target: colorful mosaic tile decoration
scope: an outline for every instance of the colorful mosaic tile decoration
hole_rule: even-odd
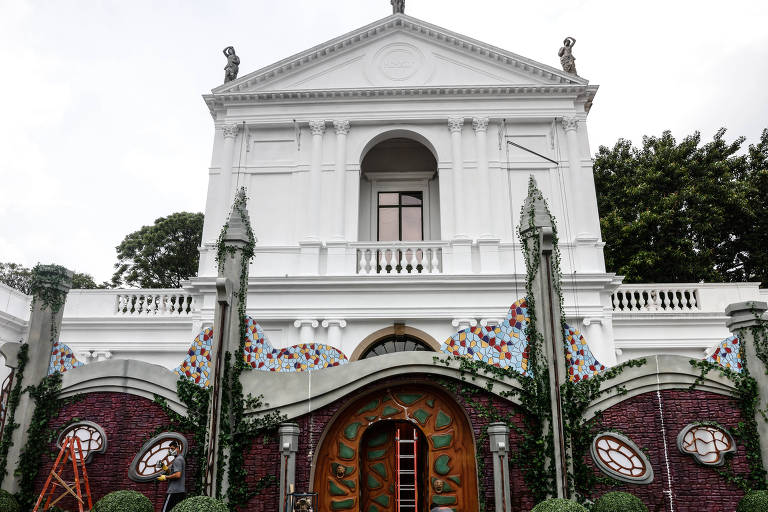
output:
[[[718,364],[725,368],[732,370],[738,373],[742,372],[742,366],[740,358],[740,342],[738,336],[731,336],[721,342],[712,354],[703,360],[711,363]]]
[[[190,347],[186,359],[174,370],[179,376],[184,377],[203,387],[208,387],[210,384],[209,380],[213,331],[211,328],[207,328],[197,336]]]
[[[84,366],[84,363],[80,362],[75,356],[72,350],[65,344],[61,343],[57,340],[53,345],[49,365],[48,374],[50,375],[57,372],[62,373],[77,367]]]
[[[566,360],[568,364],[569,379],[573,382],[579,382],[606,370],[605,366],[598,362],[592,353],[586,340],[582,334],[577,330],[573,329],[566,325],[565,332],[565,346]]]
[[[348,362],[347,357],[337,349],[328,345],[312,343],[295,345],[281,349],[274,349],[267,340],[261,328],[252,318],[248,317],[246,323],[247,335],[245,343],[245,352],[244,356],[245,362],[255,369],[266,371],[285,372],[308,371],[341,365]]]
[[[450,355],[466,357],[491,364],[500,368],[511,368],[523,375],[528,375],[528,342],[525,332],[529,319],[527,312],[527,303],[525,299],[520,299],[512,305],[504,322],[496,326],[478,326],[462,330],[447,339],[441,346],[441,351]]]
[[[246,322],[247,334],[245,342],[244,360],[251,368],[263,371],[275,371],[292,372],[314,370],[340,365],[349,361],[345,355],[333,347],[316,343],[295,345],[281,349],[274,349],[269,343],[262,329],[254,319],[247,317]],[[184,377],[203,387],[210,387],[209,379],[213,336],[213,329],[207,328],[196,337],[184,361],[174,370],[179,376]]]
[[[457,332],[442,344],[441,351],[454,356],[469,357],[502,368],[511,368],[525,376],[531,376],[528,364],[528,342],[526,331],[529,320],[526,299],[520,299],[512,305],[503,323],[497,326],[474,327]],[[574,382],[584,380],[605,370],[605,366],[599,363],[591,352],[586,340],[580,332],[565,325],[565,346],[570,380]]]

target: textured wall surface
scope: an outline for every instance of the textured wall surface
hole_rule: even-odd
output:
[[[482,464],[478,473],[480,495],[487,512],[494,512],[492,457],[485,432],[490,421],[485,417],[484,408],[495,408],[498,414],[511,417],[516,424],[523,426],[523,416],[515,406],[476,387],[477,392],[471,396],[470,400],[482,406],[468,410],[468,415],[475,439],[480,439],[484,447],[481,454]],[[300,429],[296,479],[298,491],[303,492],[309,489],[312,458],[317,450],[324,431],[337,412],[366,393],[366,388],[350,396],[338,400],[321,409],[293,420],[299,425]],[[534,505],[519,469],[513,467],[510,477],[512,492],[512,508],[516,511],[528,511]],[[256,454],[265,464],[274,467],[275,475],[279,470],[279,459],[277,442],[265,445],[257,439],[249,453]],[[249,502],[249,510],[277,510],[277,488],[273,494],[270,488]],[[435,380],[419,375],[388,379],[372,384],[369,388],[374,389],[386,385],[401,385],[408,382],[413,382],[418,385],[426,383],[436,384]],[[448,388],[440,387],[456,398],[457,402],[467,410],[467,401],[461,394],[457,396],[449,391],[455,386],[471,387],[466,383],[450,380]],[[520,445],[519,433],[511,432],[509,446],[515,447]],[[270,445],[274,451],[269,452]]]
[[[108,444],[106,454],[96,453],[86,467],[94,504],[99,499],[110,492],[117,490],[136,490],[149,497],[155,506],[156,510],[160,510],[165,496],[167,484],[154,482],[142,483],[135,482],[128,477],[129,466],[145,442],[149,440],[157,429],[168,425],[168,418],[158,405],[147,399],[128,394],[108,392],[87,393],[82,399],[63,407],[58,416],[51,421],[50,427],[58,433],[60,428],[72,419],[87,420],[98,424],[104,429]],[[43,455],[40,471],[37,478],[36,489],[40,492],[58,454],[54,439],[50,446],[51,457]],[[186,482],[188,490],[192,489],[196,462],[187,458]],[[74,500],[66,499],[59,504],[68,510],[76,510]],[[191,449],[193,445],[191,435],[182,432],[187,438]],[[65,480],[70,480],[71,470],[65,474]]]
[[[672,512],[732,512],[743,494],[736,486],[729,484],[713,468],[699,464],[692,456],[681,454],[676,445],[677,434],[688,424],[703,421],[717,421],[731,432],[741,419],[740,411],[732,398],[701,391],[670,390],[659,393],[652,392],[633,397],[605,410],[603,414],[603,424],[606,429],[616,429],[629,438],[645,452],[651,463],[654,473],[654,481],[647,485],[622,483],[616,488],[604,485],[597,487],[595,497],[611,490],[620,490],[633,493],[643,500],[651,512],[659,511]],[[745,474],[748,470],[744,447],[739,445],[733,459],[733,469],[738,474]],[[600,471],[595,469],[597,475],[606,476]]]

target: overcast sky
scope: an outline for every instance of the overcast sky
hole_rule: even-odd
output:
[[[107,1],[44,1],[0,0],[0,95],[4,100],[0,121],[0,262],[57,263],[94,276],[97,281],[110,279],[116,246],[126,234],[175,211],[203,211],[214,124],[200,96],[222,82],[224,61],[221,48],[233,44],[241,58],[240,76],[390,14],[389,0]],[[728,138],[744,135],[753,143],[768,123],[768,1],[760,0],[707,1],[703,0],[625,1],[406,0],[407,14],[559,68],[557,52],[565,35],[578,39],[574,50],[580,75],[601,86],[588,121],[593,152],[623,136],[639,143],[643,134],[658,134],[669,128],[677,138],[699,129],[707,140],[720,126],[728,127]]]

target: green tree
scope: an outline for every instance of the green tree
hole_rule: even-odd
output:
[[[31,269],[16,263],[0,263],[0,282],[1,282],[26,294],[31,294]],[[93,278],[90,274],[74,272],[72,283],[72,289],[85,289],[106,288],[108,283],[96,284]]]
[[[699,132],[684,138],[679,144],[668,130],[659,137],[643,137],[642,149],[621,138],[612,148],[601,146],[596,156],[594,169],[607,269],[626,276],[626,282],[665,282],[734,281],[753,278],[760,273],[756,268],[763,262],[763,277],[766,246],[751,238],[764,236],[753,232],[757,218],[765,219],[765,195],[766,133],[749,155],[738,154],[744,141],[741,137],[730,143],[724,141],[725,129],[719,129],[711,142],[702,144]]]
[[[152,226],[144,226],[139,230],[128,235],[124,239],[116,248],[118,261],[115,265],[116,270],[112,278],[112,285],[117,286],[135,286],[147,288],[180,288],[181,281],[196,276],[199,258],[198,248],[202,240],[203,213],[178,212],[165,217],[158,218]]]
[[[760,281],[764,287],[768,287],[768,129],[764,129],[758,144],[750,145],[747,155],[747,163],[746,172],[741,184],[742,195],[740,199],[742,203],[741,216],[737,219],[739,223],[736,237],[733,241],[736,253],[734,265],[730,270],[734,279],[748,281]]]

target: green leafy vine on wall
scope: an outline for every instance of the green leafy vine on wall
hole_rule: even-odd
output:
[[[240,252],[241,262],[239,287],[236,292],[238,305],[239,337],[239,346],[233,355],[228,350],[224,355],[224,360],[221,384],[223,390],[221,398],[218,464],[216,494],[221,496],[223,469],[228,457],[228,477],[227,500],[231,509],[241,506],[245,506],[252,496],[259,493],[264,486],[274,483],[274,479],[263,479],[250,491],[248,487],[246,470],[244,466],[244,456],[251,442],[255,437],[275,430],[283,418],[277,411],[264,415],[245,416],[245,410],[255,411],[269,405],[262,402],[263,396],[256,397],[244,394],[241,379],[242,372],[250,369],[244,361],[244,348],[247,335],[247,322],[246,307],[248,288],[248,268],[254,254],[255,240],[250,224],[246,204],[246,188],[241,188],[236,197],[233,206],[233,215],[236,211],[242,219],[246,230],[247,239],[245,243],[228,244],[226,238],[230,220],[223,227],[217,242],[217,260],[220,272],[227,258],[233,258]]]
[[[700,374],[690,389],[694,389],[703,382],[708,373],[715,371],[732,382],[734,387],[734,397],[741,414],[741,421],[730,431],[736,441],[744,446],[748,468],[747,474],[735,472],[732,462],[733,453],[727,454],[725,465],[712,468],[728,482],[745,491],[754,490],[763,490],[768,488],[766,480],[767,473],[762,458],[757,416],[762,417],[767,422],[766,411],[759,409],[760,391],[757,381],[750,373],[749,362],[744,346],[746,337],[745,329],[741,329],[736,333],[739,339],[739,359],[743,367],[740,373],[707,360],[690,360],[691,365],[700,370]],[[756,355],[768,372],[768,325],[760,316],[758,312],[753,309],[756,325],[749,328],[753,341]]]
[[[15,421],[15,415],[22,393],[22,385],[25,367],[28,361],[28,352],[29,348],[28,344],[22,344],[19,349],[17,357],[17,367],[14,371],[13,376],[13,386],[6,407],[6,415],[2,438],[0,441],[0,482],[1,484],[7,474],[7,458],[9,449],[12,443],[13,432],[20,426]]]
[[[527,215],[527,228],[518,231],[526,263],[526,298],[529,321],[527,326],[528,352],[528,375],[523,375],[512,369],[502,369],[482,361],[471,360],[461,357],[435,358],[435,362],[448,365],[452,359],[458,362],[462,378],[468,373],[474,381],[481,373],[491,378],[485,386],[491,392],[493,380],[502,381],[513,378],[519,382],[519,389],[499,393],[508,398],[516,396],[525,414],[521,426],[512,421],[515,415],[501,412],[477,400],[478,389],[472,386],[445,385],[463,398],[467,405],[488,422],[502,422],[521,437],[519,449],[510,452],[510,469],[517,466],[522,472],[526,483],[537,503],[555,494],[554,466],[548,462],[554,460],[555,447],[552,429],[545,429],[545,425],[551,425],[552,420],[548,363],[545,356],[543,335],[539,328],[538,310],[533,291],[534,282],[541,267],[541,235],[535,223],[535,208],[529,208]],[[570,447],[568,466],[573,468],[573,474],[568,475],[570,491],[578,501],[585,502],[591,494],[595,484],[603,481],[586,462],[586,454],[592,438],[592,430],[602,417],[600,411],[587,421],[584,416],[591,403],[603,394],[614,392],[621,394],[627,392],[622,388],[601,389],[603,383],[615,378],[627,368],[644,365],[646,361],[642,359],[627,362],[613,367],[601,374],[578,382],[567,380],[561,384],[562,409],[565,441]],[[563,307],[562,276],[556,221],[550,213],[553,248],[551,262],[556,304],[559,308],[561,323],[558,335],[562,338],[566,327]],[[478,471],[483,471],[487,434],[483,433],[477,440]],[[532,178],[529,183],[528,197],[547,204]],[[525,218],[525,205],[520,218]]]
[[[209,389],[203,388],[185,378],[180,378],[177,382],[177,395],[179,399],[186,407],[186,415],[179,414],[170,407],[166,399],[158,395],[154,395],[154,400],[161,408],[170,420],[169,424],[159,427],[151,434],[150,438],[165,431],[172,430],[180,430],[192,433],[194,444],[187,457],[188,459],[197,461],[194,479],[194,488],[192,494],[199,495],[203,493],[204,478],[207,456],[206,440],[210,394]]]
[[[42,456],[46,451],[49,445],[50,433],[48,426],[51,419],[57,415],[63,406],[70,402],[66,400],[61,400],[59,396],[61,389],[62,376],[59,372],[46,376],[37,386],[30,386],[25,389],[35,403],[35,409],[27,429],[27,441],[20,453],[19,464],[15,472],[20,478],[17,500],[22,510],[32,510],[36,496],[34,490],[35,481],[40,469]]]

